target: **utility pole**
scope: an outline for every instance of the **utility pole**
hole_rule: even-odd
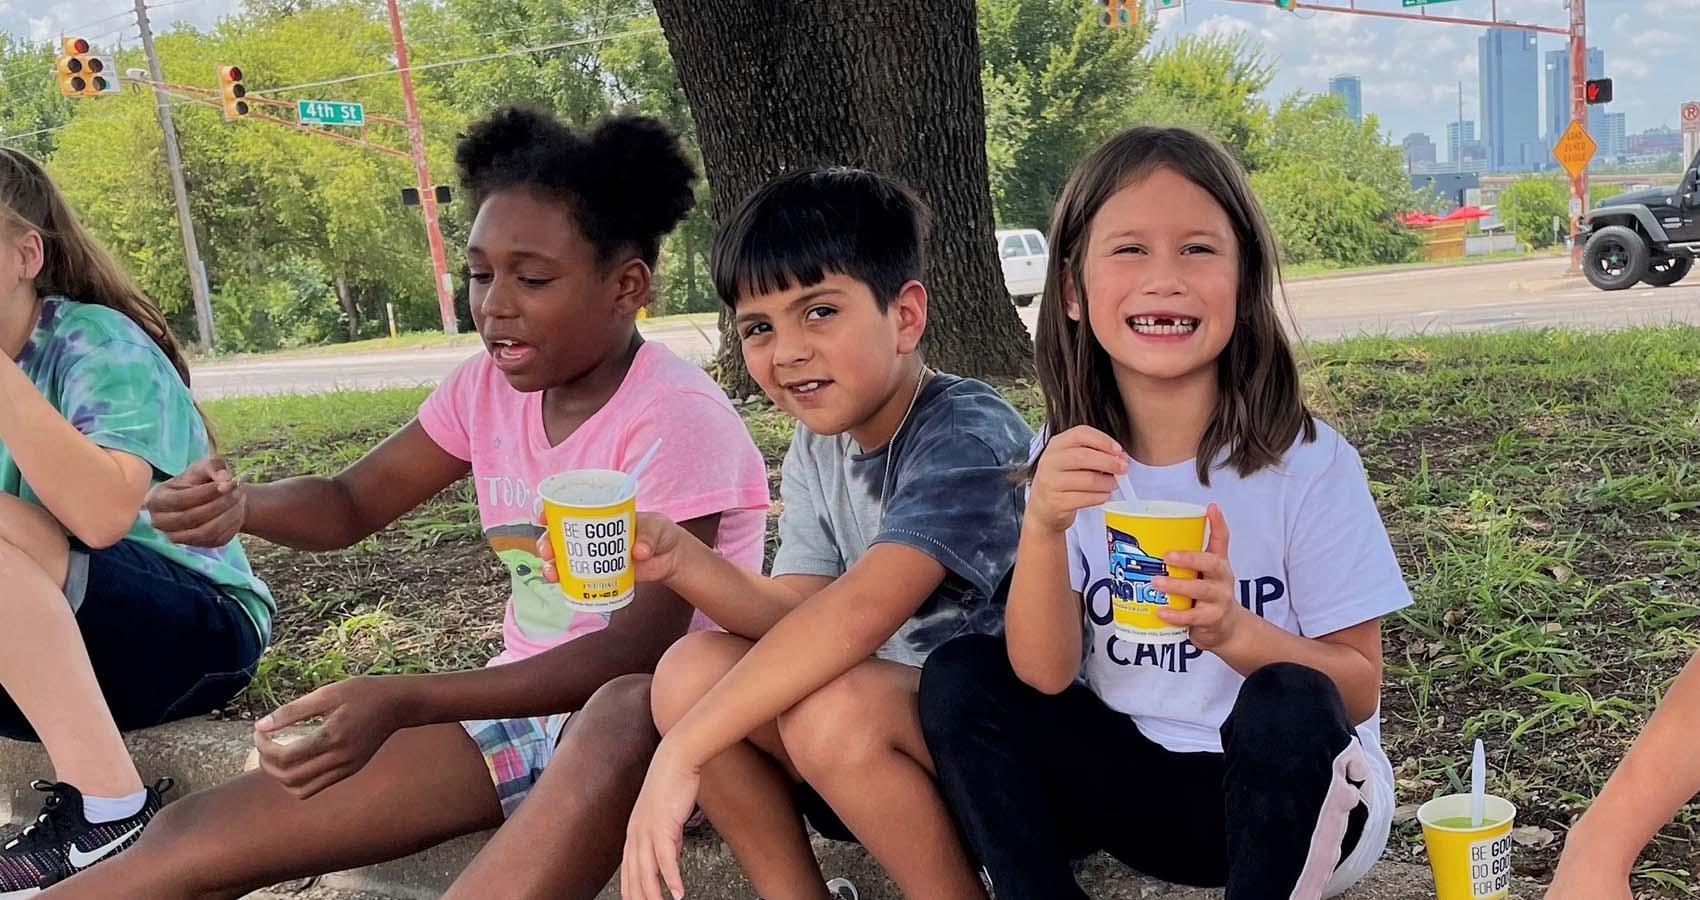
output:
[[[435,193],[430,179],[421,122],[413,86],[405,41],[396,0],[387,0],[388,15],[395,49],[405,107],[411,154],[415,167],[421,207],[423,213],[444,333],[451,334],[458,333],[458,323],[453,304],[452,284],[447,269],[442,236],[438,225]]]
[[[167,96],[163,91],[155,90],[156,108],[164,139],[164,145],[185,252],[187,274],[190,283],[197,324],[198,348],[203,354],[212,352],[214,345],[214,332],[208,287],[192,221],[175,126]],[[135,0],[135,11],[142,43],[154,85],[164,83],[163,74],[155,49],[150,28],[145,0]]]
[[[1586,76],[1585,0],[1570,0],[1570,18],[1569,35],[1571,108],[1573,120],[1586,126]],[[1570,214],[1571,257],[1570,275],[1581,274],[1583,249],[1580,237],[1580,216],[1587,209],[1588,179],[1585,165],[1572,179],[1572,194]]]

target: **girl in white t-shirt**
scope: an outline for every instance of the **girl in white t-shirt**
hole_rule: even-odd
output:
[[[968,636],[933,653],[919,688],[923,727],[941,785],[999,900],[1084,899],[1069,862],[1100,849],[1151,876],[1193,885],[1226,886],[1229,900],[1320,897],[1339,893],[1363,876],[1385,848],[1394,801],[1391,769],[1378,743],[1382,658],[1379,619],[1411,602],[1355,449],[1310,413],[1273,299],[1278,278],[1275,243],[1243,173],[1219,145],[1184,129],[1135,128],[1112,139],[1078,166],[1060,200],[1051,229],[1052,257],[1037,333],[1037,365],[1047,404],[1008,602],[1006,639]],[[1103,503],[1120,497],[1120,474],[1142,498],[1208,504],[1209,540],[1202,553],[1170,553],[1164,564],[1198,571],[1199,580],[1179,583],[1157,574],[1150,587],[1195,597],[1191,611],[1162,610],[1163,621],[1190,629],[1189,641],[1164,645],[1130,642],[1115,635]]]

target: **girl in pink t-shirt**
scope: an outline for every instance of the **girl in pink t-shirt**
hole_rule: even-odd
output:
[[[540,576],[537,484],[550,474],[578,468],[629,469],[658,438],[662,446],[639,485],[638,508],[666,514],[741,566],[760,569],[768,494],[763,461],[734,409],[708,375],[640,336],[634,317],[649,299],[659,243],[692,206],[695,175],[675,136],[654,119],[622,116],[580,133],[536,110],[509,107],[472,126],[456,152],[461,179],[476,211],[467,248],[471,309],[486,350],[463,363],[424,403],[417,418],[337,476],[242,485],[219,460],[207,460],[157,489],[148,502],[155,526],[182,544],[220,546],[241,531],[304,550],[338,549],[360,541],[466,476],[475,483],[481,525],[513,584],[504,619],[505,652],[482,671],[352,679],[313,692],[256,723],[262,770],[168,806],[134,848],[52,889],[46,897],[151,898],[234,895],[292,878],[380,862],[461,834],[503,826],[446,897],[545,896],[591,900],[617,868],[626,820],[657,740],[650,718],[647,677],[662,652],[689,628],[713,627],[667,589],[642,584],[634,603],[610,615],[575,614]],[[317,732],[287,745],[275,739],[279,728],[322,716]]]

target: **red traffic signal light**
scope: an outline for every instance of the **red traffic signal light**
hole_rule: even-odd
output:
[[[1611,78],[1602,78],[1585,81],[1585,100],[1588,105],[1595,105],[1609,103],[1613,98],[1613,83]]]
[[[79,55],[89,53],[91,46],[87,40],[80,38],[66,38],[62,46],[67,55]]]
[[[246,117],[250,111],[250,104],[244,99],[248,93],[242,81],[243,73],[238,66],[219,66],[217,70],[220,99],[224,118],[228,120]]]

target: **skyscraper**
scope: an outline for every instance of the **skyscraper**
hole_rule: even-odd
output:
[[[1625,155],[1628,151],[1628,137],[1626,125],[1626,115],[1620,112],[1603,114],[1603,127],[1596,137],[1600,155],[1610,158]]]
[[[1448,161],[1459,162],[1462,152],[1477,145],[1475,121],[1465,120],[1460,123],[1455,121],[1447,125],[1447,135]],[[1460,124],[1462,128],[1462,141],[1460,141]]]
[[[1426,133],[1414,132],[1407,135],[1403,140],[1402,144],[1407,170],[1414,171],[1420,166],[1427,166],[1436,162],[1436,146]]]
[[[1356,124],[1362,124],[1363,118],[1361,92],[1361,79],[1355,75],[1337,75],[1329,81],[1329,94],[1343,99],[1346,115]]]
[[[1510,28],[1493,28],[1483,34],[1479,41],[1482,138],[1487,150],[1488,167],[1492,171],[1516,170],[1541,164],[1546,149],[1540,138],[1538,47],[1536,33]]]
[[[1569,53],[1567,49],[1547,52],[1545,59],[1546,114],[1545,118],[1546,140],[1548,147],[1554,146],[1571,122],[1571,109]],[[1586,54],[1586,78],[1591,79],[1602,78],[1605,74],[1604,52],[1597,48],[1589,48]],[[1584,126],[1597,140],[1605,128],[1603,107],[1589,106]]]

